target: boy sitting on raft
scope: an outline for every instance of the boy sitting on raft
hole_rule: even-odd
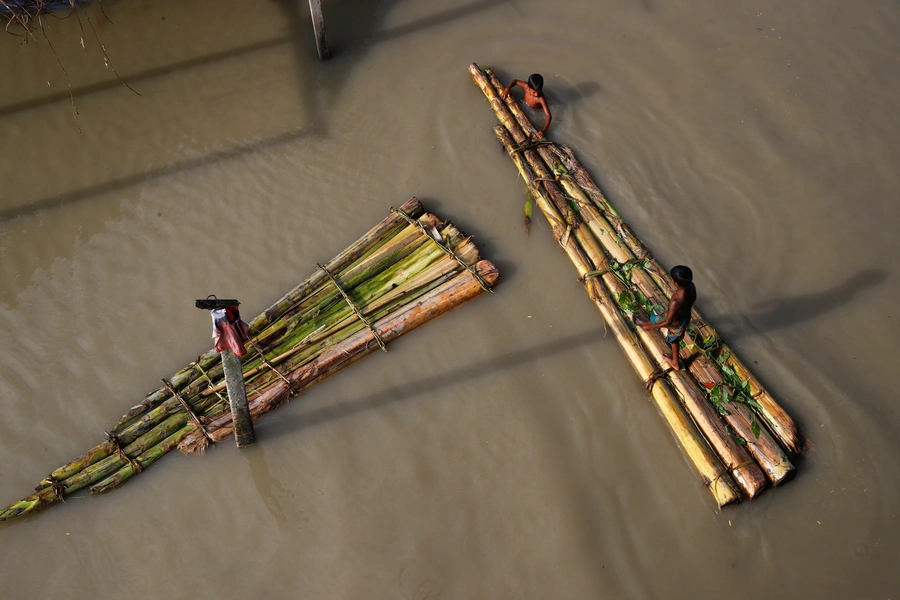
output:
[[[552,117],[546,100],[542,92],[543,82],[543,77],[539,74],[532,74],[528,79],[528,83],[514,78],[501,94],[501,99],[506,99],[511,89],[515,85],[519,85],[525,89],[524,102],[533,109],[542,108],[546,116],[546,121],[544,126],[537,134],[537,138],[543,138],[550,125]]]
[[[696,290],[692,280],[692,272],[690,268],[679,264],[671,269],[670,274],[678,287],[672,295],[666,315],[652,315],[649,323],[635,316],[634,322],[647,331],[667,327],[666,341],[671,347],[671,356],[663,355],[675,371],[680,370],[679,361],[679,345],[684,336],[691,318],[691,310],[696,298]]]

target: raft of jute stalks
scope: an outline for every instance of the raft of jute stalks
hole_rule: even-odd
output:
[[[681,447],[720,507],[758,496],[770,485],[778,486],[790,480],[797,472],[788,455],[800,452],[800,439],[794,422],[695,308],[681,351],[683,370],[673,371],[664,356],[668,347],[660,330],[645,331],[633,323],[634,315],[647,320],[648,313],[663,314],[676,284],[618,214],[568,147],[536,136],[537,131],[513,97],[499,98],[504,88],[490,69],[482,69],[473,62],[469,67],[470,76],[485,96],[500,123],[493,130],[524,180],[530,196],[550,223],[552,234],[576,268],[579,279],[642,380]],[[526,223],[531,217],[526,203]]]
[[[382,349],[403,334],[492,289],[500,274],[488,260],[482,260],[474,243],[450,223],[424,211],[420,202],[413,197],[326,265],[250,322],[250,338],[242,366],[251,415],[254,420],[371,352]],[[209,445],[234,435],[225,388],[222,363],[216,350],[211,350],[161,383],[160,387],[126,412],[106,435],[106,440],[71,462],[56,469],[36,486],[35,493],[1,510],[0,521],[24,515],[88,487],[92,495],[118,487],[175,448],[185,453],[202,453]]]

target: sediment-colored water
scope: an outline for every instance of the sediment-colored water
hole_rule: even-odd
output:
[[[40,515],[0,524],[0,595],[5,598],[214,597],[435,599],[440,598],[895,598],[900,596],[900,464],[897,350],[900,286],[899,171],[900,8],[885,2],[720,2],[476,0],[327,0],[323,3],[334,59],[320,64],[303,2],[184,2],[122,0],[102,2],[110,23],[91,7],[66,20],[44,19],[44,27],[72,86],[79,118],[74,118],[65,76],[41,32],[26,45],[10,34],[0,38],[0,380],[0,504],[16,501],[53,469],[102,440],[121,413],[211,344],[209,318],[192,301],[211,293],[240,299],[245,316],[254,316],[411,195],[470,234],[504,276],[498,291],[421,328],[259,421],[256,445],[240,451],[224,442],[201,457],[168,456],[126,486],[101,498],[75,498]],[[527,236],[522,226],[523,184],[491,133],[495,118],[465,69],[472,60],[495,69],[504,81],[540,71],[554,117],[549,136],[572,147],[626,219],[665,265],[686,264],[694,269],[700,308],[797,420],[809,443],[794,481],[751,502],[717,511],[539,216]],[[104,62],[94,28],[117,72],[140,96],[122,86]]]

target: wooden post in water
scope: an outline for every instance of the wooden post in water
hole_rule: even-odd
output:
[[[320,60],[325,60],[330,57],[330,53],[327,42],[326,36],[325,25],[321,5],[321,0],[309,0],[309,3],[313,26],[316,39],[317,49]]]
[[[236,446],[241,447],[255,443],[255,436],[246,393],[240,358],[229,348],[220,353],[222,360],[228,398],[234,424]]]
[[[241,447],[255,443],[255,435],[248,403],[240,358],[231,348],[237,348],[243,353],[243,343],[246,339],[247,325],[241,320],[237,309],[240,303],[235,299],[219,299],[212,295],[204,299],[195,300],[195,306],[201,309],[210,310],[213,318],[214,337],[217,341],[216,347],[222,359],[223,369],[230,409],[233,418],[236,446]],[[225,340],[232,340],[219,346],[219,338],[230,334]]]

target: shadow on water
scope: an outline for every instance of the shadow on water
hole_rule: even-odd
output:
[[[605,330],[599,328],[585,332],[482,361],[401,385],[364,397],[321,408],[308,413],[291,415],[279,419],[265,435],[274,437],[286,434],[294,434],[299,430],[407,400],[428,394],[434,390],[495,374],[552,356],[604,342]],[[614,343],[611,337],[607,342]]]
[[[546,97],[551,106],[558,106],[566,108],[579,103],[590,97],[602,92],[602,86],[596,82],[589,81],[567,86],[557,84],[550,87],[546,90]]]
[[[563,85],[558,83],[545,86],[546,98],[555,122],[559,116],[563,121],[568,120],[568,115],[577,111],[579,105],[595,95],[603,92],[602,86],[596,82],[589,81],[571,85]],[[543,114],[542,110],[533,110],[526,106],[526,110],[531,112],[531,118],[533,122],[538,123],[542,122]]]
[[[451,22],[499,5],[512,5],[514,0],[479,0],[389,29],[378,32],[376,15],[387,11],[397,0],[385,0],[381,2],[346,2],[327,4],[324,9],[328,36],[332,46],[351,48],[366,47]],[[252,54],[293,43],[298,57],[304,57],[297,65],[308,62],[307,55],[314,56],[316,51],[311,25],[303,0],[272,0],[282,8],[289,23],[291,34],[240,46],[137,72],[123,74],[127,83],[134,86],[148,80]],[[60,102],[69,102],[70,96],[68,89],[0,107],[0,118]],[[88,85],[72,87],[72,94],[79,99],[94,94],[123,87],[120,81],[113,79]],[[301,71],[299,81],[303,81],[308,74]]]
[[[287,525],[289,520],[282,505],[282,501],[291,499],[295,496],[281,481],[272,475],[265,457],[264,444],[254,444],[244,448],[238,453],[247,460],[249,469],[257,492],[262,502],[273,517],[280,528]]]
[[[430,15],[399,26],[378,32],[368,40],[359,40],[364,45],[389,41],[407,35],[443,25],[461,18],[468,17],[487,9],[502,5],[509,5],[514,6],[514,0],[476,0],[467,4]],[[363,1],[355,4],[367,4]]]
[[[496,258],[499,251],[497,245],[492,241],[492,236],[489,231],[482,228],[483,222],[470,222],[464,218],[454,217],[451,221],[458,229],[475,241],[481,257],[489,259],[497,268],[501,274],[501,278],[504,283],[514,280],[518,267],[515,263]],[[445,202],[439,198],[419,197],[419,199],[428,211],[440,215],[447,214],[451,210],[445,210]],[[523,230],[523,244],[526,235]]]
[[[273,149],[286,144],[292,143],[309,136],[324,135],[325,131],[318,122],[311,127],[286,132],[264,140],[244,145],[238,145],[228,149],[212,151],[202,156],[179,162],[172,163],[164,167],[103,182],[58,195],[37,200],[29,203],[28,207],[16,207],[0,211],[0,221],[14,218],[21,215],[33,213],[84,200],[103,194],[119,190],[165,176],[170,176],[218,162]]]
[[[757,305],[752,313],[746,315],[713,317],[709,320],[718,328],[728,331],[727,337],[730,342],[758,332],[768,332],[810,321],[853,302],[867,289],[883,283],[888,277],[887,271],[880,269],[863,269],[842,283],[825,290],[797,296],[772,299]]]
[[[123,79],[133,87],[138,86],[143,82],[175,73],[192,69],[263,51],[290,43],[296,36],[281,36],[275,38],[232,48],[223,51],[195,57],[187,60],[123,75]],[[69,91],[50,94],[0,107],[0,119],[21,112],[41,108],[59,102],[69,102]],[[77,100],[95,94],[118,88],[124,88],[121,82],[115,79],[87,85],[72,87],[72,93]]]
[[[309,124],[250,142],[209,151],[201,155],[138,172],[113,174],[108,179],[94,182],[47,197],[31,199],[17,206],[0,205],[0,223],[22,216],[39,215],[44,212],[138,186],[162,178],[294,144],[304,139],[328,137],[330,115],[328,106],[346,92],[354,71],[364,56],[364,50],[380,42],[397,40],[401,37],[445,24],[503,4],[511,4],[513,0],[477,0],[452,9],[437,12],[394,28],[382,29],[381,22],[398,0],[345,0],[325,2],[323,7],[333,58],[323,63],[318,60],[312,28],[305,2],[298,0],[271,0],[282,7],[289,34],[258,42],[241,44],[239,39],[233,48],[197,56],[175,63],[155,67],[135,73],[122,73],[124,80],[139,89],[141,83],[176,73],[202,69],[219,63],[292,44],[294,75],[305,107],[310,110]],[[48,265],[57,256],[42,252],[16,265],[15,282],[0,289],[0,302],[9,303],[27,285],[35,271]],[[22,111],[44,108],[55,103],[69,103],[69,96],[66,92],[39,96],[25,101],[0,107],[0,122]],[[94,84],[72,88],[76,99],[122,87],[118,79]],[[120,208],[118,202],[103,202],[90,209],[98,217],[91,221],[100,224]],[[87,240],[93,232],[88,225],[78,235]],[[129,91],[123,89],[124,102],[134,101]],[[142,27],[164,26],[147,21]],[[125,20],[120,20],[118,27],[124,27]]]
[[[292,34],[207,55],[125,76],[125,80],[132,84],[181,71],[196,68],[290,43],[294,44],[298,81],[301,91],[312,107],[312,127],[287,132],[249,144],[236,146],[228,150],[211,152],[204,156],[171,164],[149,171],[127,175],[30,202],[25,206],[11,207],[0,210],[0,221],[64,205],[166,176],[269,149],[310,136],[327,136],[327,115],[319,98],[335,98],[342,92],[361,55],[355,52],[341,53],[340,49],[357,50],[444,24],[502,4],[510,4],[512,0],[479,0],[387,30],[379,30],[380,19],[399,0],[368,1],[364,0],[333,2],[323,8],[330,45],[335,58],[321,65],[317,58],[311,24],[301,2],[294,0],[275,0],[284,10]],[[49,95],[0,108],[0,118],[22,111],[69,100],[67,93]],[[76,98],[122,86],[117,80],[72,89]],[[315,86],[307,85],[314,80]]]

